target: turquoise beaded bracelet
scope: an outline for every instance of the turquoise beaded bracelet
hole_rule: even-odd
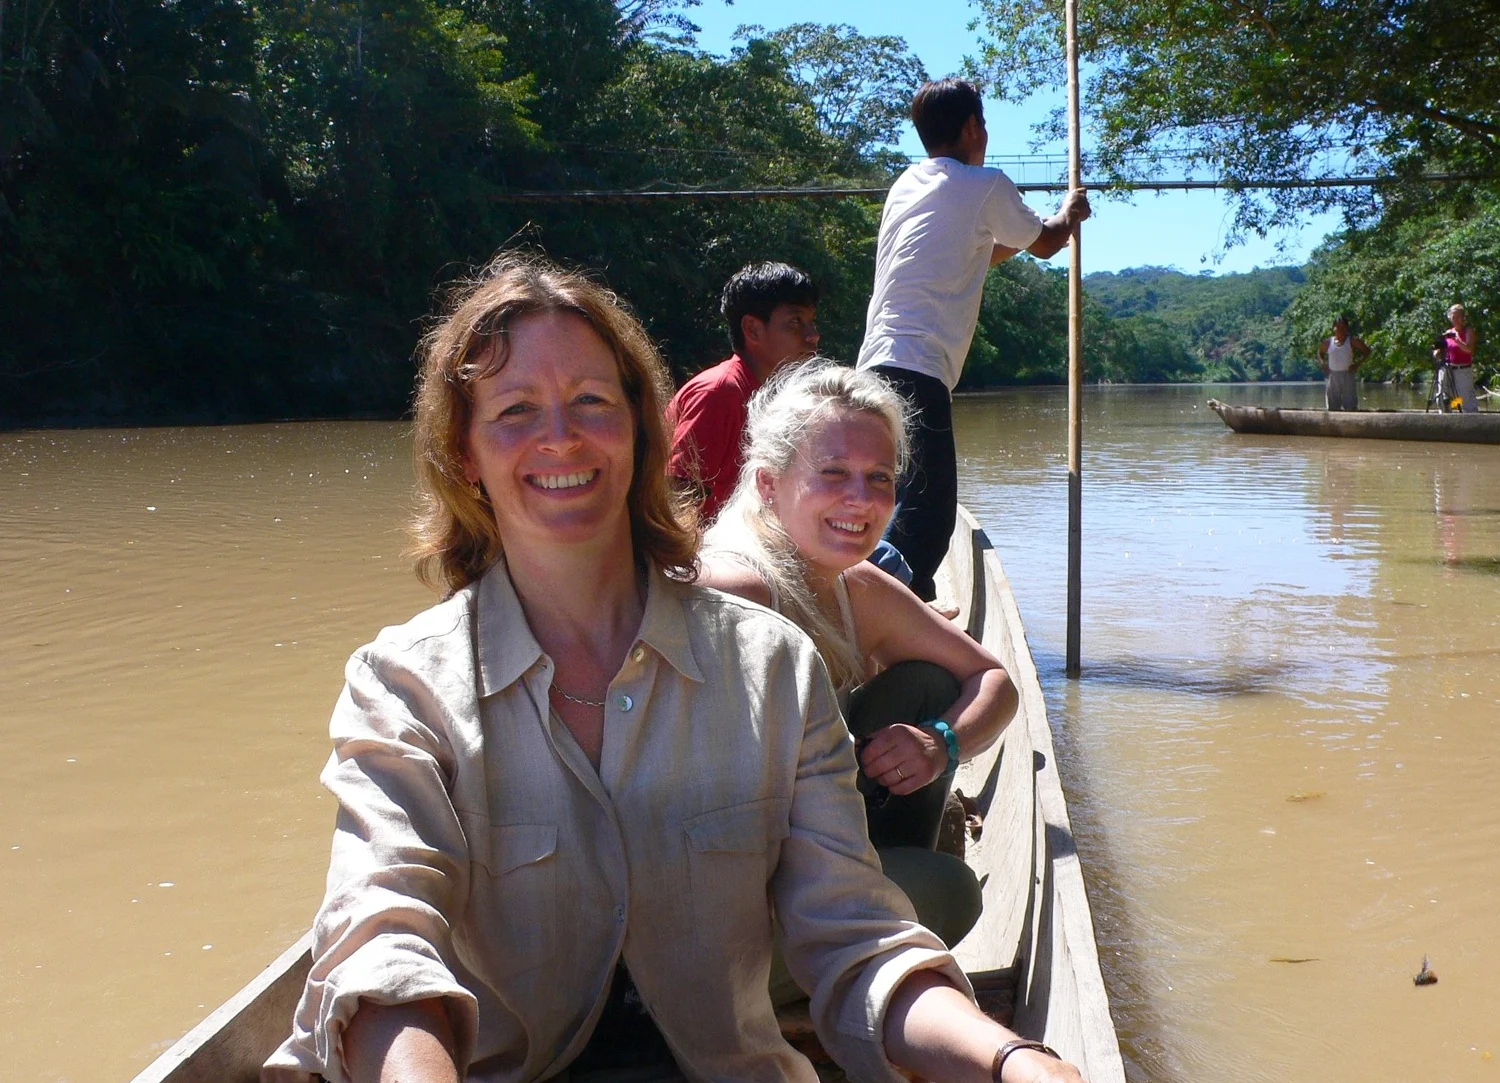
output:
[[[932,729],[942,736],[946,745],[948,761],[946,769],[941,777],[951,777],[956,771],[960,762],[960,752],[958,736],[946,721],[939,719],[922,724],[927,728]]]

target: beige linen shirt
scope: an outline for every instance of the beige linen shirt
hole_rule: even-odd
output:
[[[340,1039],[361,998],[384,1004],[444,998],[454,1025],[460,1070],[468,1080],[508,1083],[558,1076],[585,1045],[602,1009],[617,960],[622,958],[683,1072],[692,1080],[816,1080],[810,1064],[782,1041],[767,991],[774,903],[792,975],[812,994],[812,1017],[825,1046],[856,1080],[899,1081],[881,1046],[884,1013],[892,991],[912,971],[934,967],[967,991],[964,975],[936,937],[915,923],[907,898],[883,875],[866,835],[852,745],[812,642],[783,617],[739,598],[673,581],[653,569],[640,633],[608,690],[600,767],[597,771],[547,705],[554,664],[533,639],[503,563],[479,581],[355,652],[330,726],[334,752],[321,778],[340,804],[325,899],[315,920],[314,961],[288,1040],[266,1064],[267,1080],[347,1079]]]

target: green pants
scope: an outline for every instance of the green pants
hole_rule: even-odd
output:
[[[883,727],[896,723],[919,724],[937,719],[958,699],[962,684],[945,669],[926,661],[906,661],[897,663],[851,693],[846,713],[847,726],[858,743]],[[860,771],[859,784],[866,797],[866,814],[871,842],[877,847],[917,847],[931,850],[936,844],[952,777],[945,775],[909,795],[893,795],[872,784]]]

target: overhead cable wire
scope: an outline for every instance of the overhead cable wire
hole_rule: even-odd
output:
[[[527,203],[645,203],[679,200],[726,201],[849,198],[882,199],[890,189],[888,185],[867,187],[772,187],[745,189],[700,188],[642,189],[520,190],[493,193],[491,200],[498,202]],[[1260,190],[1385,187],[1413,183],[1435,184],[1494,181],[1494,176],[1440,173],[1407,177],[1379,175],[1349,177],[1191,180],[1115,180],[1083,181],[1083,186],[1092,192],[1117,192],[1192,190]],[[1020,192],[1056,193],[1068,190],[1065,181],[1016,183]]]

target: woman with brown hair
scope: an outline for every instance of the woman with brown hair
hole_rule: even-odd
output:
[[[509,1083],[620,1068],[628,1055],[660,1056],[693,1080],[815,1080],[811,1066],[782,1040],[766,989],[774,904],[794,976],[814,993],[811,1013],[826,1048],[857,1078],[897,1080],[896,1064],[935,1078],[984,1080],[1003,1058],[1006,1083],[1078,1074],[1027,1044],[999,1053],[1014,1036],[977,1013],[960,969],[882,875],[863,829],[851,747],[817,650],[789,622],[755,605],[693,584],[695,535],[666,487],[665,370],[637,321],[600,285],[539,260],[503,257],[464,291],[424,344],[417,407],[419,569],[447,598],[354,654],[331,725],[334,751],[322,779],[340,803],[326,894],[314,926],[313,963],[289,1039],[268,1063],[265,1078]]]

